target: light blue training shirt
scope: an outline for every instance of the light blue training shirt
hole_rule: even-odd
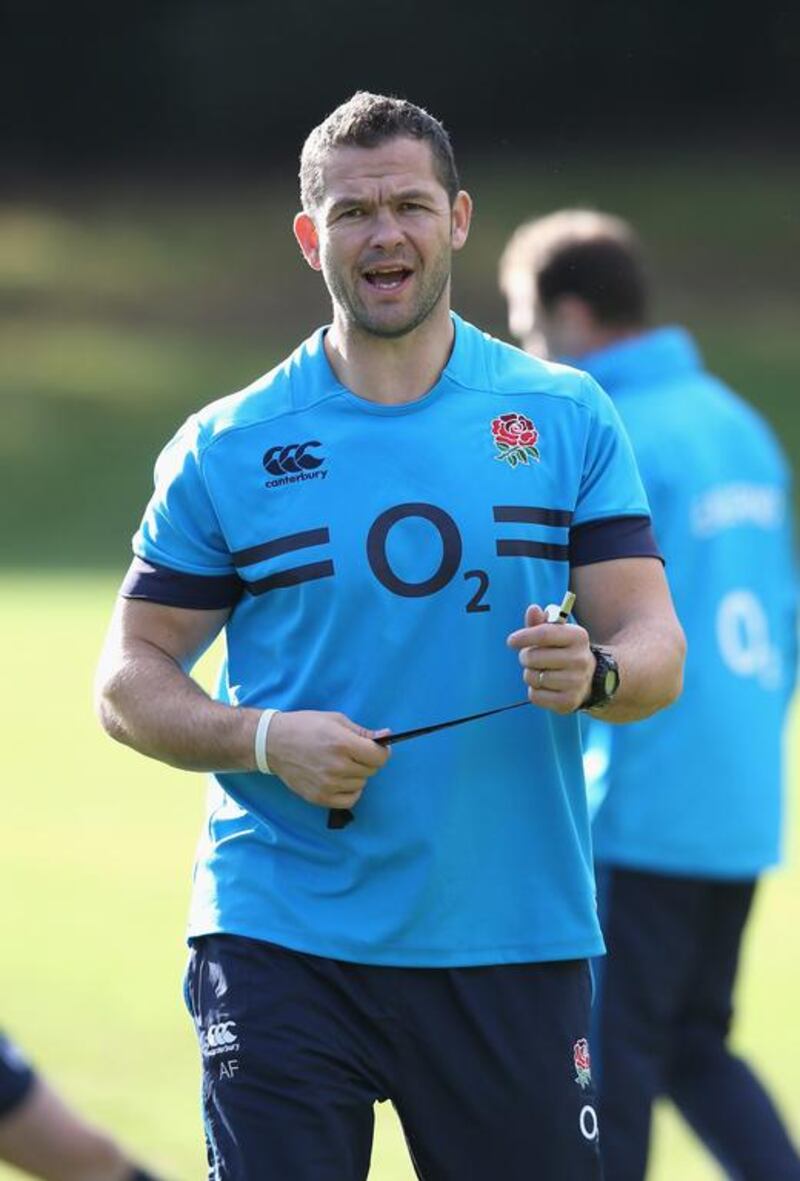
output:
[[[774,435],[761,416],[704,369],[692,339],[681,328],[667,327],[647,332],[581,358],[582,364],[610,393],[631,437],[648,497],[675,604],[689,643],[683,694],[675,704],[647,720],[620,727],[589,722],[586,763],[589,791],[602,799],[592,827],[597,862],[668,873],[733,879],[752,877],[780,858],[784,724],[797,673],[797,584],[793,561],[789,468]]]
[[[341,711],[360,725],[401,731],[525,699],[518,656],[505,645],[530,603],[561,602],[573,567],[622,556],[656,556],[645,497],[630,446],[610,400],[585,373],[535,360],[454,317],[455,339],[449,362],[431,391],[415,402],[387,406],[353,395],[333,375],[319,330],[270,374],[190,418],[157,460],[155,492],[134,541],[135,559],[122,594],[191,609],[231,607],[218,698],[242,706]],[[302,800],[273,775],[219,773],[212,778],[208,818],[198,850],[189,933],[230,932],[321,955],[363,963],[420,966],[495,964],[592,956],[603,950],[596,915],[578,719],[526,707],[398,745],[384,768],[370,780],[347,829],[328,830],[326,810]]]

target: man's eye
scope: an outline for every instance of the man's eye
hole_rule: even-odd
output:
[[[404,211],[414,211],[421,210],[425,207],[420,203],[411,201],[401,202],[400,209]]]
[[[363,215],[363,209],[356,207],[343,210],[339,216],[342,219],[355,219]]]

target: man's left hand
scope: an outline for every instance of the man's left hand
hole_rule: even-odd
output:
[[[589,696],[596,660],[590,649],[588,631],[575,623],[548,623],[545,612],[539,605],[530,605],[526,611],[525,626],[510,634],[507,639],[508,646],[517,651],[531,703],[559,714],[568,714],[576,711]]]

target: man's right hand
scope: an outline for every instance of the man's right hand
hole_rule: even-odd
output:
[[[310,803],[326,808],[350,809],[357,803],[369,778],[382,768],[390,756],[390,748],[378,745],[374,740],[389,734],[388,730],[369,730],[356,724],[341,713],[316,711],[292,711],[276,713],[270,722],[267,741],[267,758],[271,769],[290,789]]]

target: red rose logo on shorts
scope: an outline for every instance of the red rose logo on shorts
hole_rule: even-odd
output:
[[[539,461],[540,457],[536,444],[539,437],[539,432],[531,420],[520,413],[511,412],[500,415],[492,420],[491,427],[493,438],[499,453],[493,458],[506,462],[513,468],[519,463],[528,464],[530,460]]]
[[[584,1089],[591,1084],[591,1062],[587,1038],[582,1038],[575,1043],[573,1049],[573,1059],[576,1072],[576,1077],[575,1081]]]

